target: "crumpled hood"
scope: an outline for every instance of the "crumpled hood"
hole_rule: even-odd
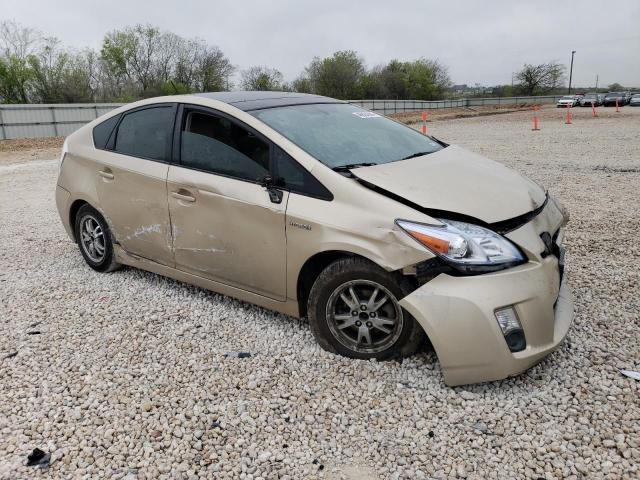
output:
[[[493,223],[513,218],[530,212],[543,204],[547,193],[537,184],[510,168],[457,146],[449,146],[437,152],[411,159],[374,166],[354,169],[350,172],[360,179],[426,209],[440,210],[473,217],[488,223]]]

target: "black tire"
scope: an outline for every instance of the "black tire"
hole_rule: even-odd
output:
[[[405,358],[417,352],[422,346],[427,344],[427,338],[418,322],[405,310],[392,303],[399,301],[413,290],[409,281],[399,273],[390,273],[369,261],[358,257],[351,257],[338,260],[326,267],[315,280],[308,299],[308,316],[311,329],[317,341],[324,350],[351,358],[384,360],[396,358]],[[351,348],[341,332],[345,332],[348,328],[337,326],[330,313],[340,300],[332,300],[343,287],[353,282],[358,289],[358,282],[363,282],[359,288],[366,288],[369,281],[372,289],[377,285],[382,287],[395,298],[382,308],[394,308],[393,312],[401,311],[401,315],[392,328],[392,334],[380,333],[375,327],[369,330],[386,338],[378,348],[373,345],[372,336],[368,335],[371,349],[383,348],[377,351],[365,351],[369,346],[364,344],[360,348],[360,327],[353,325],[348,327],[349,331],[358,337],[356,346]],[[359,311],[358,316],[351,312],[355,319],[366,313]],[[345,301],[342,307],[348,307]],[[371,295],[375,301],[375,293]],[[379,290],[384,294],[385,290]],[[340,316],[350,315],[346,313]]]
[[[120,268],[120,264],[116,262],[113,249],[113,238],[107,223],[99,212],[88,204],[84,204],[78,211],[75,218],[74,225],[75,236],[81,253],[87,264],[93,269],[99,272],[110,272]],[[83,239],[83,225],[90,220],[96,223],[91,223],[100,227],[100,235],[102,240],[100,244],[102,248],[99,251],[95,242],[93,253]]]

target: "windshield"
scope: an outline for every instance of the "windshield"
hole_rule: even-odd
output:
[[[622,93],[614,92],[608,94],[605,96],[610,97],[617,97],[622,96]]]
[[[418,154],[428,154],[444,148],[432,139],[411,128],[374,113],[349,104],[312,104],[272,108],[249,112],[326,165],[333,168],[348,165],[370,164],[377,165],[399,160]]]
[[[571,100],[575,99],[574,98],[573,96],[563,96],[562,99]]]
[[[597,98],[597,95],[595,94],[588,94],[584,97],[587,98]]]

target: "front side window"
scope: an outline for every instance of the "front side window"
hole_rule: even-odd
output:
[[[428,154],[444,148],[432,139],[411,128],[379,115],[349,104],[311,104],[271,108],[249,112],[326,165],[333,168],[353,164],[381,164],[401,160],[419,154]]]
[[[183,118],[181,137],[181,165],[188,167],[250,181],[257,181],[264,177],[269,171],[269,145],[251,132],[223,117],[197,111],[187,111]]]
[[[114,150],[119,153],[154,160],[167,161],[168,147],[172,134],[174,115],[174,108],[170,106],[162,106],[142,109],[126,114],[118,127]]]

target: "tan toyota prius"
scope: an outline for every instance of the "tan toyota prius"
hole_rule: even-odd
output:
[[[555,349],[567,334],[573,315],[571,295],[563,279],[563,235],[566,218],[562,208],[539,186],[501,164],[427,136],[387,118],[340,101],[320,96],[273,92],[229,92],[148,99],[121,107],[79,129],[65,141],[55,198],[63,224],[90,267],[105,273],[123,264],[141,268],[294,316],[307,316],[318,343],[328,351],[358,359],[406,357],[431,342],[440,362],[447,385],[455,385],[499,379],[524,371]]]

